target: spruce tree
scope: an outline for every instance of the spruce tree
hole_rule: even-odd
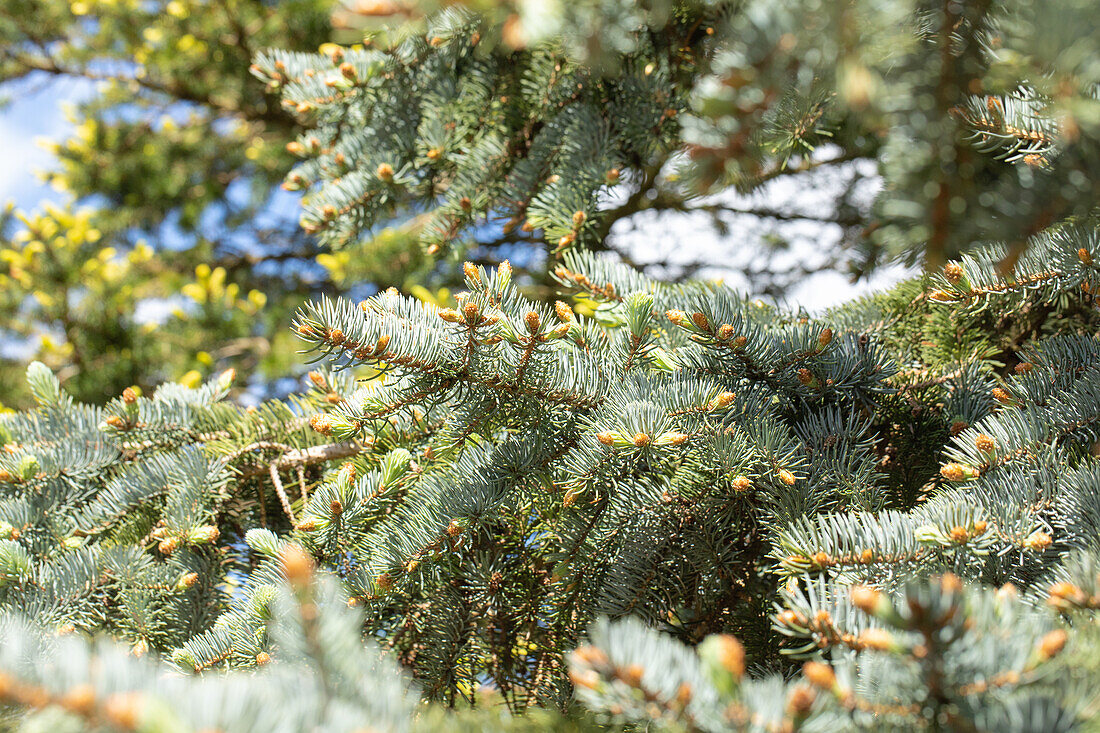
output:
[[[101,409],[76,404],[41,365],[27,374],[39,408],[0,418],[9,442],[0,473],[4,625],[0,693],[19,725],[165,730],[543,729],[1056,731],[1097,725],[1096,612],[1100,605],[1100,314],[1100,242],[1093,210],[1096,42],[1070,22],[1084,6],[1066,2],[1059,22],[1041,26],[1028,3],[922,6],[862,1],[835,15],[809,3],[684,4],[604,17],[612,48],[577,45],[589,2],[565,10],[547,39],[520,35],[522,16],[496,30],[486,15],[450,8],[394,33],[392,47],[303,55],[268,52],[255,67],[313,127],[294,147],[308,157],[289,182],[309,186],[303,224],[335,246],[409,206],[424,208],[423,244],[443,250],[460,231],[501,215],[548,244],[553,291],[509,262],[463,265],[464,291],[442,306],[390,289],[361,301],[321,297],[301,306],[292,329],[318,362],[310,394],[246,411],[224,401],[229,375],[197,389],[167,384],[149,398],[131,390]],[[644,144],[681,145],[649,124],[652,101],[675,74],[670,56],[726,79],[682,92],[698,113],[682,124],[718,143],[690,148],[679,181],[747,185],[776,166],[815,164],[814,156],[788,157],[766,131],[793,141],[809,129],[779,113],[825,84],[819,119],[843,118],[843,129],[877,130],[886,185],[875,204],[874,248],[925,259],[926,274],[821,314],[767,304],[712,281],[663,282],[592,250],[612,169],[627,180]],[[164,653],[160,662],[128,658],[96,632]],[[616,23],[631,28],[626,45],[614,45]],[[991,93],[1010,84],[1020,107]],[[42,613],[46,629],[18,617]]]

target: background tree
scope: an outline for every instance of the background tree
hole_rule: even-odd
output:
[[[1041,18],[1032,2],[966,3],[943,10],[926,3],[776,3],[764,6],[701,0],[689,2],[539,4],[465,2],[483,14],[421,14],[439,4],[390,2],[349,5],[340,18],[376,32],[376,50],[320,61],[269,57],[264,72],[313,127],[347,114],[363,122],[330,139],[314,131],[301,139],[304,163],[289,181],[295,187],[323,184],[307,198],[306,225],[335,246],[410,206],[428,208],[432,217],[420,238],[430,248],[462,247],[468,237],[489,244],[520,243],[537,258],[572,247],[614,251],[622,258],[673,276],[729,260],[722,247],[677,258],[675,239],[650,247],[647,260],[608,234],[657,211],[688,212],[744,224],[727,216],[746,212],[774,222],[817,221],[839,226],[841,249],[820,246],[792,267],[794,276],[831,266],[857,274],[895,258],[937,266],[982,241],[1014,241],[1003,266],[1010,270],[1030,235],[1065,217],[1088,215],[1095,199],[1095,50],[1086,2],[1067,2],[1056,20]],[[371,164],[386,165],[386,178],[354,160],[369,142]],[[750,287],[766,290],[765,273],[783,265],[763,265]],[[415,89],[417,102],[402,107],[400,89]],[[485,225],[501,221],[494,237],[485,239]],[[473,250],[474,260],[495,258],[485,248]],[[789,195],[775,195],[781,180]],[[270,67],[280,60],[291,73]]]
[[[51,148],[57,159],[46,178],[73,202],[16,218],[9,211],[3,226],[2,316],[5,342],[27,344],[0,367],[7,405],[27,400],[20,376],[27,356],[38,357],[60,370],[61,378],[79,398],[99,403],[131,384],[147,386],[186,374],[192,383],[231,364],[250,372],[262,363],[269,378],[287,372],[287,344],[273,351],[294,303],[329,280],[313,259],[318,250],[287,212],[297,204],[276,189],[291,160],[283,148],[294,123],[246,70],[252,55],[269,44],[313,51],[329,37],[328,5],[314,2],[194,2],[187,0],[151,3],[37,0],[5,4],[0,11],[0,81],[9,95],[69,78],[92,82],[70,112],[75,134]]]

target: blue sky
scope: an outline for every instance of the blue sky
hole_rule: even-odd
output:
[[[67,137],[72,129],[63,112],[63,104],[77,101],[93,92],[93,82],[64,78],[44,78],[36,76],[4,86],[0,91],[6,103],[0,108],[0,159],[3,163],[4,172],[0,179],[0,202],[15,201],[17,207],[24,209],[34,208],[43,200],[61,201],[63,196],[38,179],[36,172],[50,168],[53,161],[51,153],[35,142],[41,138],[61,140]]]
[[[66,197],[40,181],[36,172],[50,168],[53,162],[51,153],[35,141],[42,139],[64,140],[73,128],[64,115],[64,104],[78,101],[94,92],[94,82],[76,79],[32,77],[0,88],[0,98],[11,100],[0,109],[0,158],[4,172],[0,178],[0,205],[13,200],[19,209],[34,209],[46,200],[61,201]],[[789,300],[816,311],[886,286],[911,273],[903,267],[885,267],[866,281],[853,285],[841,273],[826,271],[810,276],[793,288]],[[617,233],[632,246],[635,255],[643,253],[656,242],[668,242],[669,238],[692,242],[694,246],[686,250],[711,249],[716,255],[715,262],[728,262],[730,239],[723,240],[687,215],[666,215],[647,223],[630,233]],[[836,234],[819,226],[802,226],[801,241],[782,257],[811,258],[823,240],[830,241]],[[729,282],[736,288],[752,291],[752,283],[734,275]],[[774,190],[764,193],[764,199],[783,200],[785,192]],[[284,212],[294,207],[284,200],[274,207]],[[723,277],[726,273],[716,271],[700,273],[704,276]]]

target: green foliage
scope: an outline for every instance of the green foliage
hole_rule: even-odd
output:
[[[279,500],[288,503],[282,486],[266,497],[253,476],[296,472],[304,482],[310,465],[321,459],[308,451],[316,441],[301,415],[312,403],[307,399],[244,410],[224,402],[234,376],[228,372],[195,389],[168,383],[147,398],[132,388],[103,408],[76,403],[44,365],[35,361],[27,372],[29,389],[39,403],[36,410],[0,416],[5,447],[0,466],[0,606],[62,633],[104,631],[131,643],[139,654],[149,649],[170,649],[210,626],[246,565],[232,545],[242,526],[267,525],[269,513],[278,527]],[[357,442],[326,449],[345,456],[361,448]]]

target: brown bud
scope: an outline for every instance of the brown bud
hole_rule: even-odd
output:
[[[380,355],[385,353],[391,340],[391,336],[388,334],[382,334],[376,342],[374,349],[374,355]]]
[[[642,686],[641,685],[644,674],[644,668],[640,665],[636,664],[632,664],[625,667],[616,669],[616,676],[629,686],[637,688]]]
[[[732,342],[732,346],[736,349],[742,349],[747,343],[747,337],[743,336],[739,336],[734,338]]]
[[[340,328],[334,328],[329,331],[327,338],[328,341],[337,346],[341,344],[345,341],[345,336]]]
[[[382,163],[376,167],[376,176],[384,182],[391,182],[394,177],[394,170],[390,164]]]
[[[574,686],[579,688],[596,689],[599,685],[600,678],[598,673],[594,670],[590,669],[582,670],[569,670],[569,679]]]
[[[468,212],[472,209],[472,202],[470,198],[464,195],[459,201],[459,205],[462,210]]]
[[[1086,595],[1083,590],[1074,584],[1063,581],[1053,584],[1049,590],[1048,603],[1055,606],[1073,605],[1080,606],[1085,604],[1087,600]]]
[[[731,484],[734,491],[741,493],[745,492],[752,488],[752,481],[748,478],[744,476],[738,476],[732,480]]]
[[[619,168],[611,168],[605,175],[605,180],[607,184],[612,185],[618,182],[620,178],[621,174]]]
[[[555,312],[560,321],[565,322],[572,322],[574,319],[574,313],[570,306],[562,301],[559,300],[554,303]]]
[[[280,552],[280,559],[284,575],[292,585],[301,587],[310,583],[313,575],[314,563],[312,558],[301,545],[294,543],[287,543]]]
[[[325,399],[329,404],[337,404],[342,401],[342,397],[338,393],[334,392],[330,392],[326,394]]]
[[[952,462],[941,466],[940,473],[942,477],[950,481],[956,482],[965,480],[967,477],[967,472],[962,464]]]
[[[793,486],[797,480],[793,473],[786,469],[779,469],[778,475],[783,484],[789,486]]]
[[[777,615],[778,621],[784,625],[790,627],[797,627],[804,626],[805,619],[801,615],[790,609],[786,609]]]
[[[1039,531],[1035,531],[1027,538],[1024,543],[1027,548],[1037,551],[1042,551],[1048,548],[1053,542],[1052,538],[1049,534]]]
[[[93,687],[89,684],[78,684],[71,688],[61,696],[59,701],[61,706],[66,710],[82,716],[88,716],[93,712],[96,700],[95,691]]]
[[[677,704],[682,708],[686,707],[691,701],[693,697],[693,693],[691,685],[686,682],[682,682],[677,689],[676,698]]]
[[[468,261],[463,263],[463,271],[466,278],[474,283],[481,284],[481,279],[480,272],[476,265]]]
[[[447,535],[452,538],[461,535],[464,529],[461,523],[456,520],[451,520],[446,530]]]
[[[858,643],[862,648],[880,651],[885,651],[891,648],[894,643],[893,637],[889,632],[884,629],[874,628],[863,630],[858,639]]]
[[[711,331],[711,325],[706,315],[700,312],[696,312],[691,315],[691,322],[703,331]]]
[[[1068,636],[1066,631],[1062,629],[1055,629],[1044,635],[1040,641],[1038,647],[1040,655],[1043,660],[1047,660],[1059,654],[1064,648],[1068,640]]]
[[[158,543],[158,549],[163,555],[170,556],[179,546],[179,539],[174,537],[170,537]]]
[[[296,527],[299,531],[308,532],[316,531],[318,524],[315,519],[309,519],[301,522]]]
[[[323,435],[331,435],[331,419],[327,414],[319,413],[310,417],[310,424],[313,430]]]
[[[722,392],[714,399],[713,404],[715,409],[726,407],[732,403],[736,396],[734,392]]]
[[[312,383],[319,389],[326,389],[326,381],[323,375],[315,371],[309,371],[308,376]]]
[[[186,588],[190,588],[194,586],[197,582],[199,577],[197,572],[191,572],[184,575],[181,579],[181,585]]]
[[[874,560],[874,553],[870,548],[866,548],[861,551],[860,557],[860,562],[864,564],[871,564]]]
[[[110,415],[105,420],[106,425],[119,430],[125,429],[127,424],[125,419],[116,415]]]
[[[427,151],[426,156],[429,160],[436,160],[440,158],[442,154],[442,150],[437,147],[433,147]]]
[[[332,514],[333,518],[337,518],[342,515],[343,509],[342,503],[339,500],[333,499],[330,504],[330,513]]]
[[[966,528],[959,526],[955,526],[950,529],[949,535],[950,539],[957,544],[961,544],[967,542],[969,538],[969,534]]]
[[[128,405],[133,404],[138,400],[138,392],[132,387],[128,387],[123,391],[122,396],[123,402]]]
[[[528,330],[532,334],[536,334],[540,330],[541,322],[539,314],[535,311],[528,311],[523,319]]]
[[[797,719],[805,718],[809,714],[816,699],[816,692],[811,688],[804,685],[796,685],[791,691],[787,699],[786,708],[787,715]]]
[[[557,243],[558,248],[566,248],[572,245],[576,240],[576,236],[572,231],[560,237]]]
[[[720,634],[712,637],[717,652],[716,656],[720,666],[738,680],[744,675],[745,667],[745,653],[743,645],[733,636],[726,634]]]
[[[572,655],[575,660],[590,667],[598,667],[608,665],[609,661],[605,653],[598,648],[590,645],[578,646],[573,652]]]
[[[818,342],[819,348],[823,349],[831,343],[833,339],[833,332],[831,328],[825,328],[818,337]]]
[[[998,387],[992,390],[992,396],[1001,403],[1007,404],[1011,404],[1013,400],[1010,394],[1002,388]]]
[[[974,535],[977,536],[985,533],[988,527],[987,522],[983,520],[979,520],[973,523]]]
[[[950,572],[945,572],[940,578],[941,587],[945,593],[955,594],[961,592],[963,588],[962,580],[955,574]]]
[[[950,292],[940,289],[936,289],[930,292],[929,296],[932,301],[942,303],[949,303],[959,299],[956,295]]]
[[[809,661],[804,664],[802,672],[805,678],[814,686],[827,691],[832,691],[837,684],[836,676],[833,670],[829,665],[815,661]]]
[[[814,380],[814,376],[810,370],[806,368],[800,368],[798,371],[798,380],[802,385],[807,386],[811,384]]]
[[[882,593],[878,590],[866,585],[856,585],[851,588],[849,592],[853,605],[868,614],[873,614],[882,599]]]
[[[478,324],[480,320],[480,311],[478,305],[473,302],[467,302],[462,308],[462,313],[466,324],[470,326],[474,326]]]
[[[357,73],[355,67],[349,62],[344,62],[339,67],[340,73],[347,79],[354,81],[357,77]]]
[[[255,661],[257,666],[264,666],[270,663],[271,659],[270,655],[266,652],[260,651],[255,657]]]
[[[677,310],[670,310],[665,313],[668,320],[674,324],[683,327],[687,327],[689,323],[688,317],[684,312]]]
[[[393,580],[389,573],[383,573],[375,578],[375,583],[380,590],[387,591],[393,587]]]
[[[646,446],[650,444],[650,438],[646,433],[639,432],[634,435],[633,440],[633,444],[637,447],[641,448]]]
[[[984,434],[979,434],[975,439],[975,444],[978,450],[984,452],[992,452],[996,446],[995,440],[991,436]]]
[[[1030,362],[1021,362],[1014,367],[1014,371],[1018,374],[1024,374],[1032,372],[1034,369],[1034,364]]]
[[[960,264],[956,262],[949,262],[944,267],[944,273],[949,282],[956,284],[961,281],[964,274],[964,270]]]
[[[464,321],[462,314],[451,308],[447,308],[439,311],[440,318],[445,321],[451,323],[463,323]]]
[[[1077,253],[1079,259],[1084,265],[1088,266],[1093,264],[1093,258],[1091,254],[1088,249],[1084,248],[1080,248]]]
[[[137,730],[141,722],[142,704],[142,699],[139,693],[133,692],[112,694],[104,702],[102,708],[103,718],[114,727],[124,730]]]
[[[614,442],[614,438],[612,434],[608,432],[602,432],[595,435],[599,442],[606,446],[612,446]]]
[[[950,433],[952,436],[956,436],[969,427],[968,423],[961,421],[956,421],[952,423],[950,429]]]

